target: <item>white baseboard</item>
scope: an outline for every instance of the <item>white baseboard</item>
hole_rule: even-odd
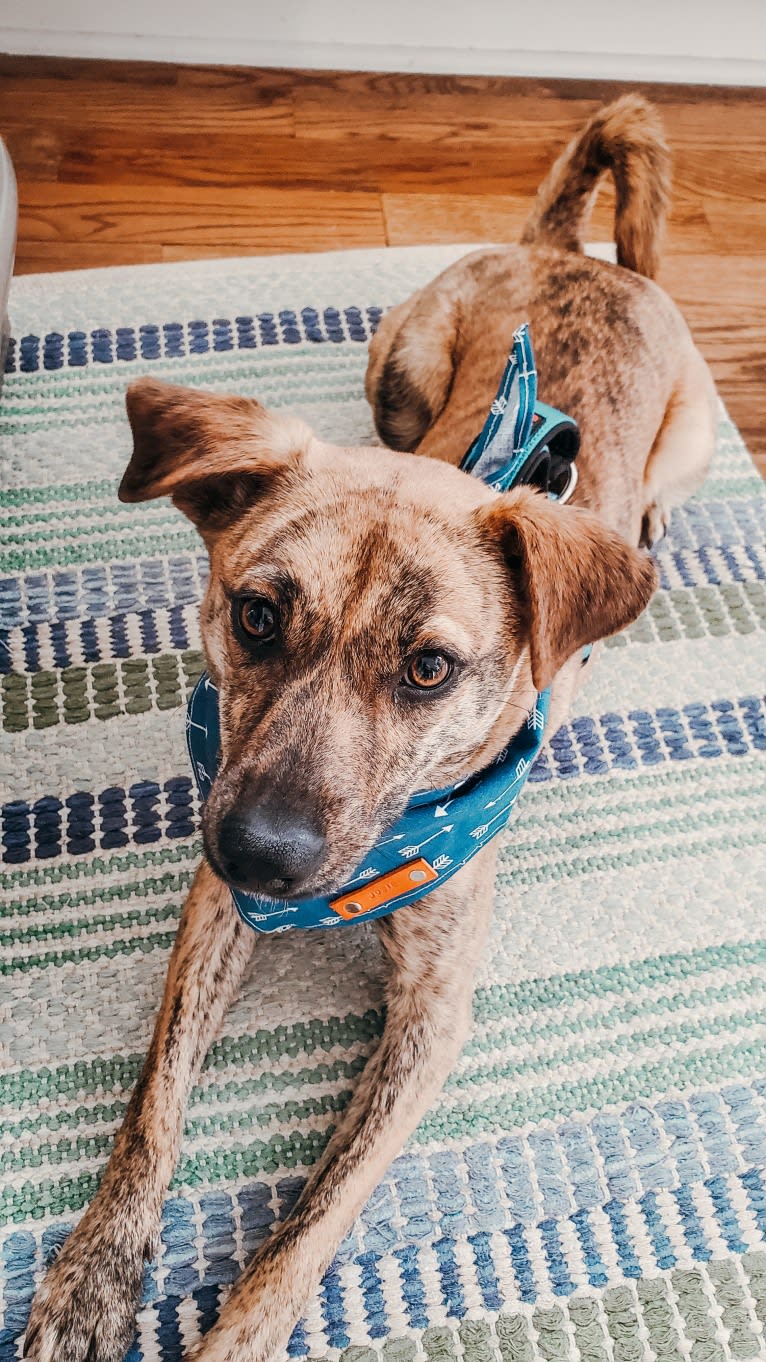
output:
[[[766,87],[766,60],[646,54],[620,54],[597,52],[552,52],[446,47],[411,47],[399,45],[281,42],[267,42],[219,34],[215,38],[178,34],[151,35],[14,28],[2,25],[0,29],[0,51],[15,54],[219,64],[274,68],[287,67],[320,70],[370,71],[439,74],[564,78]]]

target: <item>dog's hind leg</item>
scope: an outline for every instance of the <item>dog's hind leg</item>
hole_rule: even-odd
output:
[[[673,507],[680,504],[697,489],[707,475],[714,449],[716,422],[716,395],[708,368],[698,351],[691,344],[682,376],[669,404],[645,468],[644,479],[644,505],[640,543],[650,548],[662,539],[667,530]]]
[[[181,1139],[186,1100],[206,1052],[239,985],[256,937],[239,919],[229,891],[202,862],[184,907],[171,956],[164,995],[147,1058],[97,1193],[81,1221],[65,1243],[37,1292],[26,1333],[25,1356],[36,1362],[121,1362],[131,1341],[143,1280],[144,1261],[154,1256],[160,1225],[163,1199],[174,1168]]]
[[[382,440],[392,449],[413,452],[444,408],[452,383],[459,297],[444,281],[442,277],[384,315],[370,344],[365,390],[374,414],[376,428]]]
[[[469,1027],[474,970],[483,946],[490,914],[494,853],[491,847],[441,889],[416,906],[401,909],[380,922],[380,934],[393,966],[386,997],[387,1013],[384,1034],[331,1141],[310,1176],[291,1216],[276,1230],[239,1279],[216,1324],[193,1355],[197,1362],[267,1362],[286,1342],[304,1306],[351,1224],[442,1086],[460,1049]]]

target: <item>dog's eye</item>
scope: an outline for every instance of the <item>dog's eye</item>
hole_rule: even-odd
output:
[[[449,659],[439,652],[424,652],[417,655],[410,663],[404,675],[403,681],[407,686],[423,690],[433,690],[444,684],[453,673],[453,664]]]
[[[237,605],[237,618],[243,632],[250,638],[260,643],[269,643],[274,640],[277,630],[277,615],[274,607],[268,599],[261,597],[254,597],[241,600]]]

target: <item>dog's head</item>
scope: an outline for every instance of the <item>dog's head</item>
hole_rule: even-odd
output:
[[[525,488],[502,496],[448,465],[378,448],[339,448],[320,442],[300,420],[268,411],[252,400],[197,392],[146,379],[131,385],[127,400],[135,447],[119,491],[126,502],[168,495],[201,531],[212,567],[201,617],[208,667],[219,692],[222,749],[219,771],[204,810],[203,827],[207,855],[218,874],[241,888],[278,897],[308,896],[335,891],[418,789],[440,786],[484,765],[519,727],[536,690],[547,688],[560,666],[582,646],[626,626],[646,605],[656,584],[653,564],[587,512],[556,506]]]

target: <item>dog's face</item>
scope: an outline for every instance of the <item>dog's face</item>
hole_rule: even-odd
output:
[[[277,897],[311,896],[336,891],[416,790],[440,786],[484,764],[518,728],[535,694],[580,645],[621,627],[642,610],[655,584],[652,564],[586,514],[557,508],[526,490],[503,497],[449,466],[377,448],[341,449],[317,441],[302,423],[270,414],[254,402],[197,393],[143,379],[131,388],[127,402],[136,445],[119,494],[127,501],[168,494],[198,526],[210,553],[211,573],[201,618],[208,667],[219,691],[222,749],[218,774],[204,809],[205,851],[217,873],[239,887]]]

